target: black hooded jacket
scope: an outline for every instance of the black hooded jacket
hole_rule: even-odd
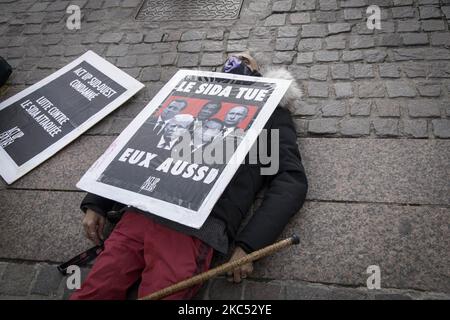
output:
[[[279,129],[279,168],[277,173],[273,175],[261,175],[262,163],[249,164],[248,159],[241,165],[209,215],[224,222],[229,240],[240,246],[248,253],[274,243],[280,235],[292,216],[298,212],[304,203],[308,187],[307,180],[297,143],[297,137],[295,127],[290,113],[286,108],[278,106],[263,128],[268,130],[268,146],[270,146],[270,129]],[[112,210],[120,210],[125,206],[112,201],[89,193],[82,202],[81,207],[84,212],[89,208],[103,215]],[[253,203],[258,192],[264,188],[266,188],[262,202],[244,228],[238,233],[241,224]]]

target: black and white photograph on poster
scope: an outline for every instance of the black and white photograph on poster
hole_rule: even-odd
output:
[[[193,228],[200,228],[220,196],[249,151],[267,121],[290,85],[290,80],[272,79],[202,71],[179,70],[119,136],[78,182],[77,188],[105,197]]]
[[[13,182],[53,155],[126,101],[142,88],[142,84],[93,52],[89,51],[46,78],[8,99],[0,104],[0,173],[8,184]]]

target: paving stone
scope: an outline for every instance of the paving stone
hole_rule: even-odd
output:
[[[320,39],[316,39],[310,38],[312,39],[302,39],[299,41],[298,50],[299,51],[301,52],[306,51],[313,51],[321,49],[322,45],[322,40]]]
[[[302,30],[301,34],[302,38],[306,38],[323,37],[327,35],[327,29],[325,24],[307,24],[302,26]]]
[[[244,291],[244,300],[282,300],[285,298],[283,286],[277,284],[263,283],[247,281]]]
[[[382,35],[380,41],[379,40],[379,45],[387,47],[398,47],[403,45],[402,40],[403,42],[401,35],[397,34],[384,34],[386,35]]]
[[[320,10],[337,10],[338,6],[337,5],[337,1],[335,0],[319,0],[319,6]]]
[[[181,40],[182,32],[183,31],[179,31],[175,30],[177,31],[167,31],[163,34],[162,41],[165,42],[179,41]]]
[[[338,61],[339,59],[339,53],[338,51],[334,51],[322,50],[323,51],[318,51],[315,53],[315,57],[318,62],[329,62]]]
[[[436,137],[441,138],[450,138],[450,120],[448,119],[434,119],[433,121],[432,119],[433,132]]]
[[[310,68],[310,78],[316,80],[324,81],[327,79],[328,71],[328,66],[326,65],[315,65]]]
[[[450,47],[450,33],[446,32],[438,33],[435,32],[431,34],[431,39],[430,41],[432,46],[443,46]]]
[[[414,118],[421,117],[439,117],[441,112],[440,110],[443,105],[439,100],[421,99],[416,99],[411,101],[407,104],[409,116]]]
[[[235,40],[233,41],[228,41],[227,51],[230,52],[241,52],[246,50],[247,48],[247,41]]]
[[[373,119],[372,123],[374,127],[376,135],[382,137],[389,137],[398,136],[398,120],[394,119]]]
[[[218,29],[214,29],[212,30],[208,30],[206,37],[207,39],[214,40],[223,40],[224,36],[224,34],[223,30]]]
[[[425,56],[427,60],[449,60],[450,58],[450,50],[446,49],[436,48],[431,48],[427,53],[427,55]]]
[[[161,59],[161,55],[157,54],[146,54],[148,55],[143,55],[135,56],[136,58],[136,62],[134,66],[141,67],[154,66],[159,64]],[[120,59],[119,57],[118,62]],[[133,56],[128,56],[131,57]]]
[[[337,36],[332,36],[328,37],[325,39],[326,45],[326,49],[345,49],[346,45],[346,40],[344,36],[340,35],[335,35]]]
[[[202,47],[204,51],[211,52],[218,51],[222,52],[225,51],[225,45],[223,41],[203,41],[202,43]]]
[[[440,18],[442,14],[439,7],[429,6],[421,6],[419,7],[420,17],[421,19]]]
[[[426,21],[422,21],[422,30],[425,31],[429,32],[430,31],[441,31],[446,29],[445,26],[444,21],[440,20],[424,20]]]
[[[350,32],[351,30],[351,25],[348,23],[331,23],[333,24],[328,24],[328,34],[336,34],[346,32]]]
[[[314,119],[309,121],[308,126],[308,132],[314,134],[333,134],[337,132],[337,120],[335,119]]]
[[[328,97],[328,85],[327,83],[319,82],[309,82],[308,87],[308,93],[310,97],[320,97],[324,98]]]
[[[380,63],[384,61],[387,56],[387,54],[385,51],[376,49],[371,49],[369,50],[365,50],[364,53],[365,61],[369,63]]]
[[[288,65],[288,70],[292,73],[295,79],[300,80],[304,80],[309,78],[309,70],[307,67],[301,66],[290,65],[289,67]]]
[[[107,56],[112,57],[110,56],[117,57],[122,57],[127,55],[128,51],[128,45],[111,45],[113,46],[109,46],[107,50],[106,55]]]
[[[427,129],[427,121],[422,119],[412,120],[404,119],[406,120],[402,120],[401,124],[403,132],[405,135],[410,136],[414,138],[425,138],[428,136]]]
[[[353,116],[366,116],[370,115],[371,109],[371,102],[369,101],[364,100],[360,101],[353,101],[350,107],[350,114]]]
[[[60,284],[63,279],[63,277],[57,269],[55,265],[42,265],[39,269],[36,279],[31,289],[31,294],[43,295],[48,296],[52,295],[56,295]]]
[[[357,49],[374,47],[374,38],[371,36],[351,36],[349,39],[349,45],[350,49]]]
[[[13,263],[8,263],[3,273],[0,283],[0,294],[19,296],[24,296],[28,294],[31,283],[34,279],[36,270],[34,265],[23,264]],[[2,243],[5,244],[5,242]]]
[[[278,37],[280,38],[297,37],[299,30],[299,28],[294,26],[286,26],[278,28]]]
[[[336,14],[335,12],[324,12],[320,11],[315,13],[316,21],[321,23],[323,22],[328,23],[335,22],[337,21]]]
[[[422,82],[417,84],[417,88],[420,96],[427,97],[439,97],[441,94],[441,87],[440,83],[434,82]]]
[[[348,62],[361,60],[363,59],[363,55],[362,51],[358,50],[354,50],[352,51],[343,51],[342,55],[342,59],[344,62]]]
[[[291,10],[293,1],[291,0],[282,0],[280,1],[275,1],[272,7],[272,12],[278,12],[276,13],[282,12],[286,12]]]
[[[323,286],[300,286],[286,286],[286,300],[324,300],[330,299],[330,291],[327,287]]]
[[[308,120],[302,119],[294,119],[294,123],[297,135],[300,136],[305,136],[307,133],[307,124]]]
[[[396,7],[392,8],[392,14],[393,18],[411,18],[415,17],[416,10],[412,7],[406,6],[402,7]]]
[[[359,97],[362,98],[373,98],[384,97],[385,95],[385,88],[383,83],[379,82],[360,82],[359,84],[358,82],[358,87]]]
[[[353,136],[353,137],[369,135],[370,131],[370,123],[369,119],[363,119],[355,118],[351,119],[346,119],[340,122],[340,133],[345,136]]]
[[[209,298],[215,300],[240,300],[242,296],[243,290],[244,285],[245,281],[240,284],[230,283],[224,278],[218,278],[213,280],[210,287],[209,292]]]
[[[427,73],[427,66],[426,64],[418,63],[407,63],[402,65],[401,64],[401,68],[406,75],[410,78],[422,77],[426,77]]]
[[[339,2],[341,3],[340,4],[341,8],[354,7],[363,7],[367,6],[367,0],[343,0]]]
[[[274,54],[273,61],[274,64],[291,64],[296,53],[297,52],[290,52],[284,51],[282,52],[277,52]]]
[[[367,292],[364,293],[357,289],[343,288],[332,288],[330,294],[330,298],[334,300],[364,300],[368,298],[368,296]]]
[[[317,112],[317,104],[311,102],[307,102],[302,100],[299,100],[295,101],[295,110],[294,115],[305,116],[312,116],[316,114]]]
[[[386,85],[387,93],[390,98],[403,97],[412,97],[416,96],[415,88],[405,81],[386,81]]]
[[[358,63],[353,65],[353,76],[356,78],[373,78],[374,76],[373,70],[373,66],[369,64],[362,64]]]
[[[205,36],[205,32],[204,31],[192,30],[188,30],[182,34],[181,41],[185,41],[200,40]]]
[[[289,15],[289,21],[293,24],[307,24],[311,22],[310,15],[310,13],[305,12],[302,12],[298,13],[293,13]]]
[[[295,10],[301,11],[314,10],[316,7],[315,1],[311,0],[297,0],[296,3]]]
[[[403,35],[402,33],[403,44],[408,45],[425,45],[429,43],[428,40],[428,35],[425,33],[404,33]]]
[[[272,40],[270,39],[253,39],[248,41],[248,48],[246,48],[252,52],[272,52],[273,44]]]
[[[362,10],[360,9],[353,8],[349,9],[344,9],[344,19],[347,20],[358,20],[362,18]]]
[[[285,25],[286,19],[286,14],[275,14],[270,16],[265,20],[264,25],[267,26],[281,26]]]
[[[203,66],[218,66],[223,64],[224,60],[223,54],[221,53],[206,53],[202,56],[201,63],[199,63]]]
[[[294,38],[279,38],[276,40],[276,44],[275,49],[281,51],[293,51],[296,46],[296,41],[298,41]]]
[[[400,67],[397,65],[399,64],[391,63],[384,63],[379,65],[379,72],[381,77],[384,78],[399,78],[400,76]]]
[[[441,6],[442,11],[445,16],[449,21],[450,19],[450,6]]]
[[[157,67],[147,67],[142,69],[140,80],[144,82],[151,81],[159,81],[161,77],[161,69]]]
[[[401,20],[397,21],[397,32],[412,32],[419,31],[420,27],[420,23],[419,20],[411,19],[407,19],[409,20]]]
[[[375,300],[411,300],[411,297],[407,296],[408,295],[394,294],[375,294]]]
[[[432,78],[450,78],[450,63],[446,62],[439,62],[437,63],[430,64],[429,75]]]
[[[345,79],[349,79],[350,77],[348,64],[334,64],[336,65],[331,65],[331,75],[332,79],[337,80]]]
[[[198,65],[199,58],[198,54],[185,54],[183,53],[179,55],[177,64],[179,68],[180,67],[193,67]]]
[[[99,38],[99,43],[119,43],[120,41],[123,37],[123,33],[103,33]]]
[[[348,98],[353,97],[353,88],[351,83],[343,83],[339,82],[341,83],[336,83],[334,84],[336,97],[337,99]]]
[[[235,40],[247,38],[249,37],[250,29],[239,29],[235,30],[231,30],[230,34],[229,35],[229,39],[231,40]]]
[[[325,102],[321,108],[322,116],[325,117],[341,117],[345,115],[346,113],[346,106],[344,102],[340,101],[334,101],[333,100]]]
[[[390,100],[380,100],[376,101],[375,106],[376,114],[380,117],[400,117],[400,106],[398,102]]]
[[[145,33],[144,42],[146,43],[150,43],[161,42],[163,38],[164,33],[157,31],[153,30],[146,34]]]
[[[190,53],[200,52],[202,47],[202,42],[200,41],[188,41],[186,42],[180,42],[178,45],[178,51],[181,52],[192,52]]]

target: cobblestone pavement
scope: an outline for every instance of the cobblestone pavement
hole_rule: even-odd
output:
[[[450,0],[244,0],[238,19],[203,21],[158,21],[134,20],[143,1],[135,0],[86,0],[70,1],[0,0],[0,53],[15,69],[7,85],[0,89],[1,101],[43,78],[88,50],[94,51],[146,85],[136,96],[50,160],[9,187],[0,181],[0,204],[4,209],[0,217],[0,298],[58,299],[67,297],[64,280],[56,271],[55,265],[89,247],[82,235],[78,205],[83,195],[74,185],[85,171],[152,97],[179,68],[214,70],[220,67],[228,53],[250,49],[263,66],[284,66],[292,72],[303,89],[304,97],[296,101],[294,116],[301,151],[310,183],[310,189],[305,206],[289,225],[285,234],[296,232],[301,236],[301,245],[258,262],[254,276],[240,285],[230,285],[222,278],[209,282],[197,297],[207,299],[265,299],[448,299],[450,294],[450,224],[450,185],[450,98]],[[368,265],[379,265],[382,272],[382,290],[365,290]],[[66,29],[66,8],[71,4],[79,5],[82,15],[81,30]],[[368,30],[366,9],[370,4],[381,7],[381,30]]]

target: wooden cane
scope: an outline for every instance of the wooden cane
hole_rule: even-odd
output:
[[[239,259],[223,264],[208,271],[189,278],[170,286],[148,295],[141,298],[138,300],[158,300],[174,293],[202,283],[214,277],[232,270],[236,268],[264,257],[291,245],[299,243],[299,238],[296,234],[289,238],[285,239],[261,249],[253,252]]]

